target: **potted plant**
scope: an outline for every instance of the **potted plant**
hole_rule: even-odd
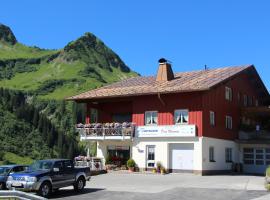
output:
[[[162,175],[166,174],[166,169],[163,167],[161,167],[161,173]]]
[[[157,173],[157,169],[155,168],[153,168],[152,171],[153,173]]]
[[[136,165],[135,161],[131,158],[127,161],[127,166],[130,172],[134,172],[135,167]]]
[[[157,162],[156,164],[157,172],[160,173],[161,171],[162,166],[161,162]]]

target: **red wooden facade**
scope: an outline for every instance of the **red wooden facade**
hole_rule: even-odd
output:
[[[131,114],[132,118],[132,122],[139,126],[144,125],[145,115],[145,111],[158,111],[158,125],[170,125],[174,124],[174,110],[179,109],[189,109],[189,124],[195,124],[197,128],[197,135],[203,137],[201,136],[233,140],[237,138],[241,118],[240,111],[244,104],[243,95],[247,95],[249,100],[251,96],[253,100],[252,102],[254,107],[256,100],[260,100],[260,98],[248,73],[241,73],[227,81],[222,83],[211,89],[206,91],[196,92],[176,93],[156,95],[139,96],[122,98],[114,98],[97,101],[94,104],[89,102],[87,107],[88,113],[86,121],[90,122],[90,109],[95,107],[98,111],[98,122],[102,123],[109,122],[113,122],[112,118],[113,114]],[[226,115],[231,116],[233,121],[233,129],[229,130],[225,128],[225,119]],[[233,96],[232,101],[225,100],[225,87],[228,87],[232,89]],[[215,126],[210,126],[210,111],[215,112]]]

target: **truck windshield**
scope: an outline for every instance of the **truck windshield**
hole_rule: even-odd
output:
[[[11,168],[5,167],[0,167],[0,175],[4,175],[8,174],[8,173]]]
[[[37,161],[35,162],[31,165],[30,165],[29,169],[32,170],[50,170],[52,168],[53,162],[51,161]]]

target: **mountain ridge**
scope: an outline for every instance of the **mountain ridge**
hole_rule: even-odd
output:
[[[43,49],[36,47],[30,47],[19,42],[9,27],[4,25],[0,25],[0,30],[3,30],[0,42],[0,87],[25,91],[38,95],[42,98],[57,99],[63,99],[67,97],[117,81],[139,75],[132,71],[121,59],[120,57],[101,40],[92,33],[87,32],[77,39],[68,43],[65,47],[55,50]]]

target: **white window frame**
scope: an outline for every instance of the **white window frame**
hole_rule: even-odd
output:
[[[215,112],[213,111],[208,112],[210,113],[210,126],[215,126]]]
[[[145,125],[158,125],[158,111],[146,111],[145,114]],[[151,123],[147,123],[147,118],[146,120],[147,113],[151,113]],[[153,123],[153,113],[156,113],[157,114],[156,123]]]
[[[214,148],[215,147],[211,146],[209,148],[209,162],[215,162],[215,155]]]
[[[174,111],[174,122],[176,125],[179,124],[188,124],[189,122],[189,110],[187,109],[177,109],[175,110]],[[176,120],[176,113],[179,112],[186,112],[187,114],[187,122],[183,122],[183,115],[180,116],[180,123],[177,123]]]
[[[233,97],[233,96],[232,92],[233,94],[232,88],[226,86],[225,89],[225,99],[229,101],[232,101]]]
[[[156,152],[155,153],[156,150],[155,145],[146,145],[146,168],[154,168],[155,166]],[[152,160],[148,160],[148,158],[149,148],[153,148],[154,150],[154,159]],[[152,166],[149,166],[150,163]]]
[[[226,129],[232,130],[233,126],[233,120],[231,116],[226,115],[225,120],[225,125]]]
[[[232,163],[233,161],[233,149],[231,148],[225,148],[225,162],[228,163]]]

